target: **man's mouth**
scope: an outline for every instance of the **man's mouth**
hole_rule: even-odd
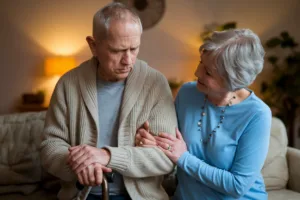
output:
[[[130,72],[132,68],[129,67],[129,68],[118,69],[119,72],[124,73]]]

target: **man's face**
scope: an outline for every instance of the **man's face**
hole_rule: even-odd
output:
[[[118,81],[126,79],[132,69],[139,51],[140,42],[141,36],[141,32],[139,24],[128,20],[124,21],[119,21],[111,20],[107,36],[104,40],[99,41],[95,38],[95,48],[93,53],[98,59],[99,63],[99,70],[98,72],[101,78],[108,81]]]

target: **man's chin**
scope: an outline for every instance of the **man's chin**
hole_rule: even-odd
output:
[[[129,73],[129,72],[125,73],[121,73],[116,76],[117,79],[120,80],[124,80],[128,77]]]

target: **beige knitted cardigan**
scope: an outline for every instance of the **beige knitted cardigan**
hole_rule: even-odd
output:
[[[163,175],[171,172],[174,166],[170,160],[157,148],[146,148],[134,147],[134,142],[136,131],[147,119],[150,123],[150,131],[156,134],[163,131],[175,135],[175,128],[177,124],[176,114],[170,89],[166,78],[159,72],[151,68],[143,61],[138,59],[132,71],[127,78],[120,112],[118,136],[118,147],[107,147],[112,155],[108,166],[123,175],[125,186],[132,199],[137,200],[143,199],[148,200],[164,200],[169,198],[161,185]],[[76,177],[66,163],[69,147],[81,144],[87,144],[96,147],[97,135],[99,129],[98,118],[98,107],[96,89],[96,71],[97,61],[92,58],[66,74],[59,80],[52,96],[50,106],[47,113],[44,132],[44,139],[41,145],[41,157],[43,167],[50,173],[58,177],[62,180],[62,187],[58,195],[58,199],[86,199],[91,187],[86,187],[80,192],[75,188]]]

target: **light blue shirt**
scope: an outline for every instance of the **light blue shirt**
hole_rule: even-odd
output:
[[[206,115],[202,119],[202,131],[199,131],[197,124],[200,118],[201,108],[204,104],[205,95],[197,90],[196,85],[196,81],[183,85],[178,94],[175,102],[179,126],[180,130],[187,145],[188,151],[183,154],[179,159],[177,164],[178,168],[177,174],[178,178],[178,185],[174,197],[175,200],[229,199],[249,199],[264,200],[268,198],[265,188],[264,181],[261,172],[268,151],[271,123],[271,112],[268,106],[255,95],[252,91],[249,97],[240,103],[227,107],[224,115],[224,119],[222,124],[212,136],[206,145],[201,140],[206,140],[208,136],[220,121],[220,114],[222,107],[218,107],[207,101],[205,108]]]
[[[118,145],[119,116],[123,93],[125,85],[125,81],[117,82],[109,82],[101,80],[97,77],[97,95],[98,105],[99,125],[99,129],[97,147],[100,148],[107,146],[117,147]],[[109,191],[110,195],[126,194],[124,193],[126,192],[125,188],[122,175],[116,172],[115,173],[114,179],[113,183],[109,183]],[[90,193],[97,195],[101,195],[102,191],[100,186],[96,187],[93,187]]]

